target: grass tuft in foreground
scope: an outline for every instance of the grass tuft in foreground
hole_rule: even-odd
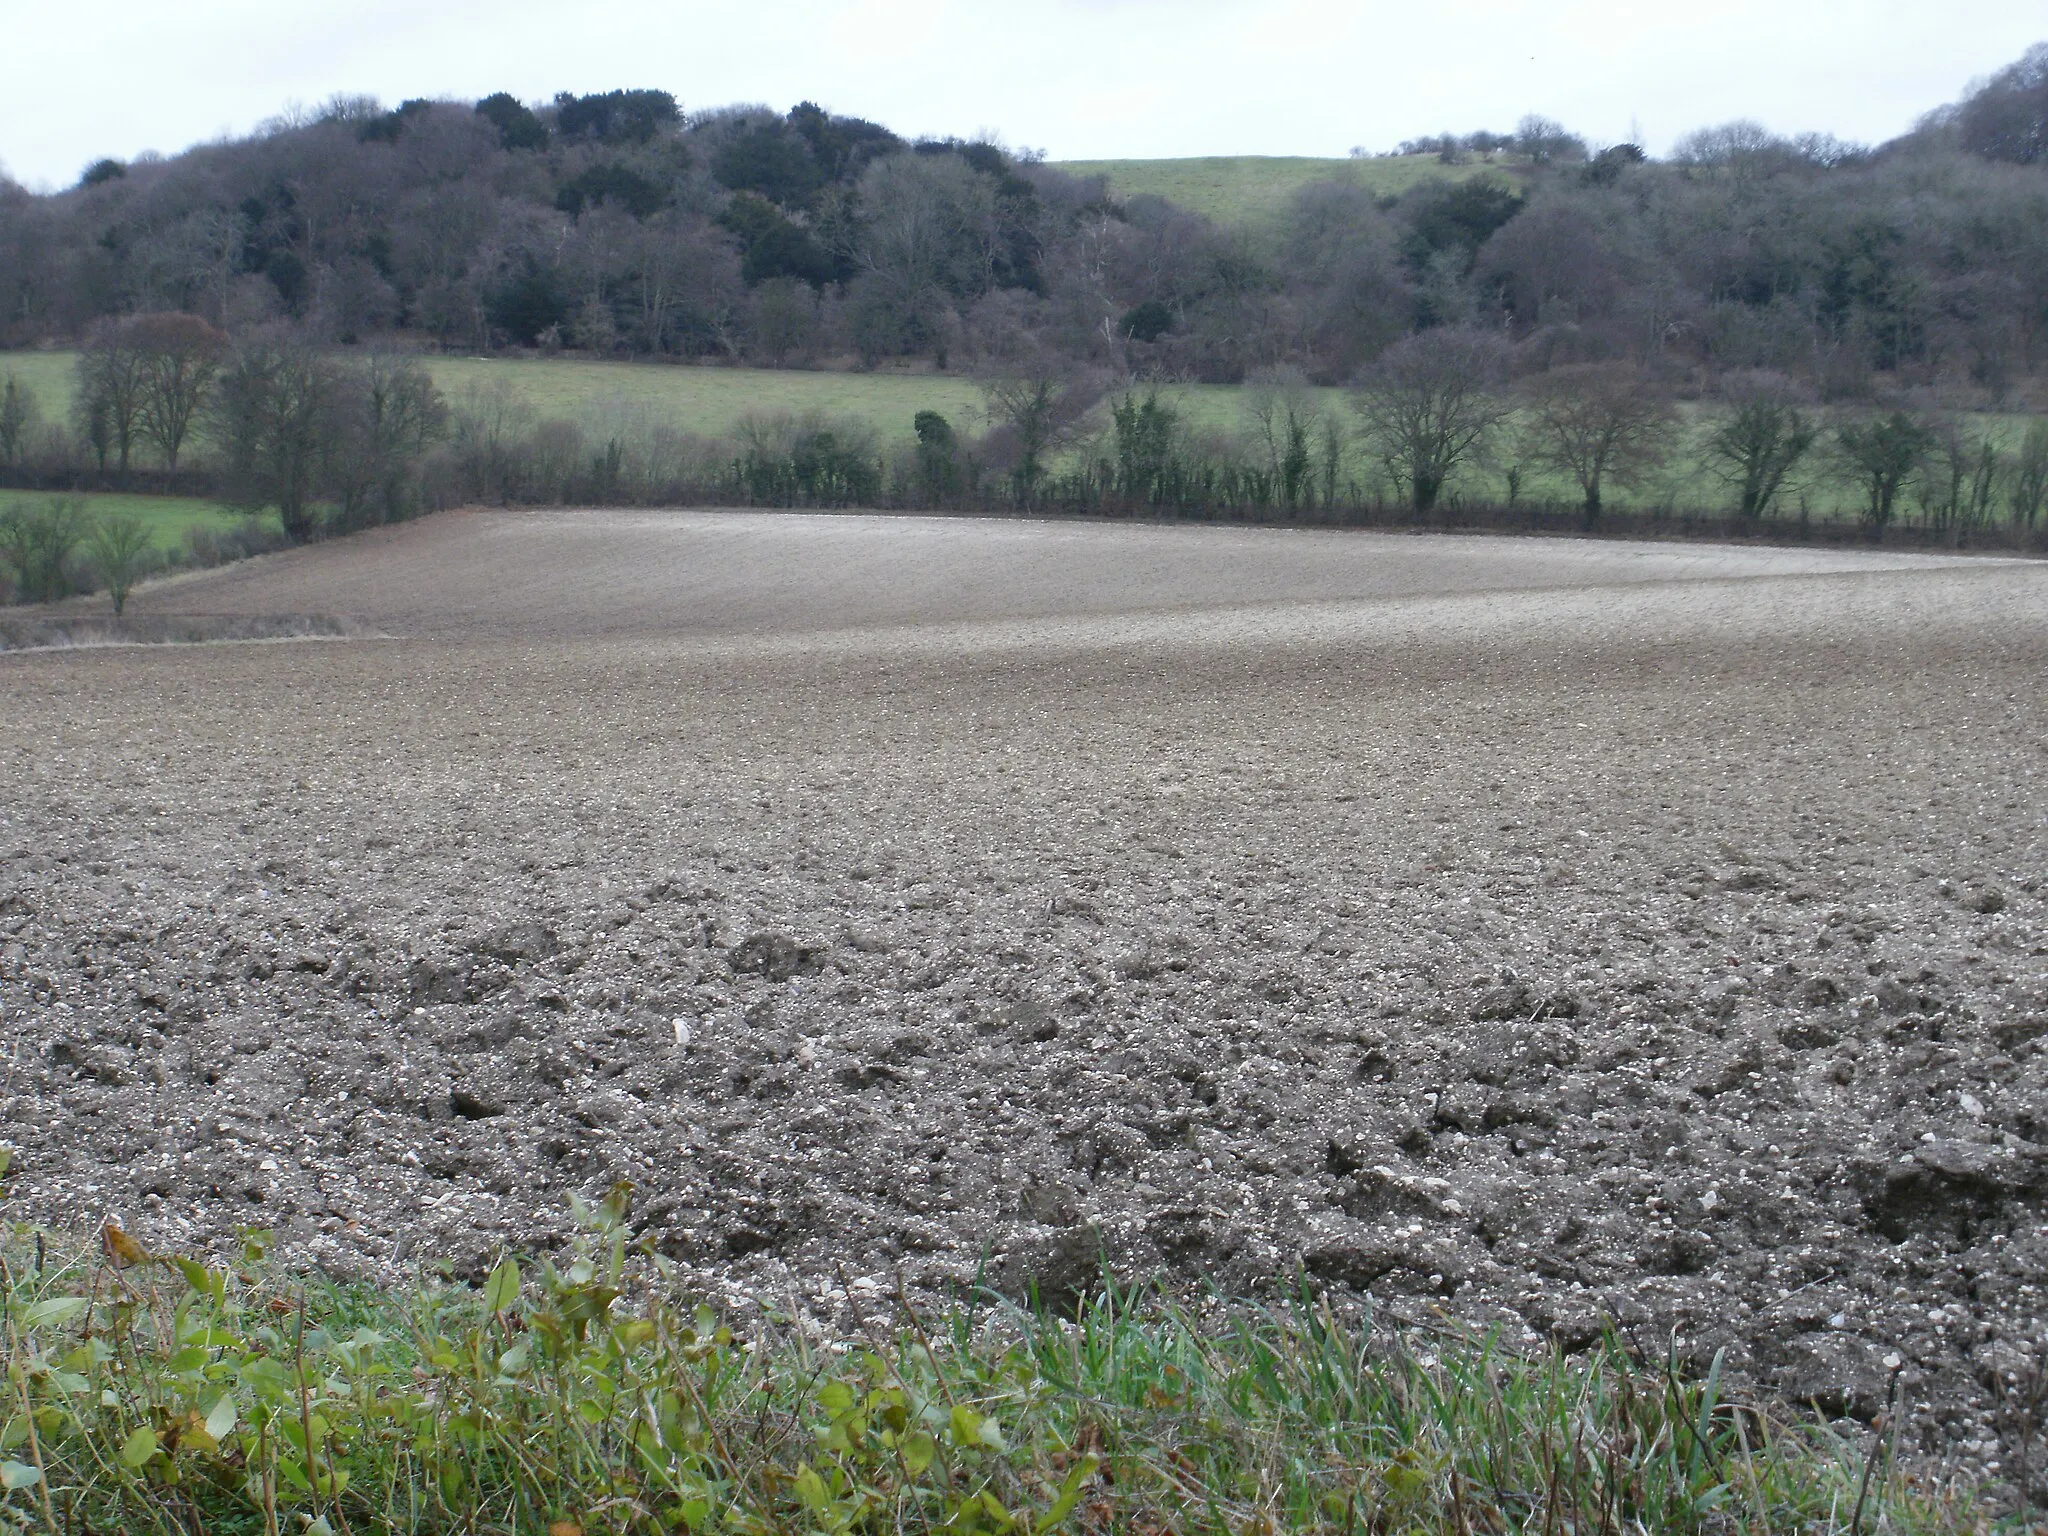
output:
[[[501,1264],[481,1290],[431,1284],[391,1293],[290,1283],[270,1271],[259,1241],[227,1268],[152,1256],[111,1228],[102,1254],[53,1263],[35,1234],[17,1233],[3,1273],[8,1404],[0,1434],[0,1527],[52,1532],[470,1533],[753,1532],[1455,1532],[1947,1532],[1980,1527],[1982,1511],[1926,1490],[1821,1431],[1791,1429],[1721,1396],[1716,1379],[1686,1383],[1610,1351],[1528,1360],[1471,1341],[1420,1348],[1400,1336],[1349,1330],[1312,1302],[1209,1319],[1109,1292],[1066,1319],[1002,1309],[911,1320],[898,1332],[822,1347],[791,1328],[739,1339],[707,1313],[668,1305],[659,1266],[626,1243],[623,1193],[585,1212],[587,1236],[564,1266]]]

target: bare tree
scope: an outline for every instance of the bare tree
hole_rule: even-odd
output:
[[[214,405],[213,428],[225,461],[228,504],[252,514],[275,508],[286,536],[295,544],[309,540],[317,529],[314,501],[322,468],[332,449],[339,381],[336,368],[310,347],[287,335],[277,333],[252,336],[236,348],[222,374]]]
[[[1947,415],[1929,426],[1929,440],[1919,480],[1918,500],[1929,525],[1942,530],[1956,543],[1972,528],[1989,522],[2005,466],[1996,439],[1990,432],[1973,431],[1964,420]]]
[[[1892,521],[1899,496],[1913,477],[1920,472],[1937,436],[1932,429],[1906,411],[1898,410],[1843,424],[1835,432],[1835,452],[1845,471],[1861,485],[1864,496],[1863,521],[1873,536],[1879,537]]]
[[[128,513],[107,513],[94,520],[87,536],[87,543],[99,580],[108,592],[116,618],[124,613],[126,601],[135,584],[154,564],[154,551],[150,531],[140,518]]]
[[[432,444],[448,434],[449,414],[446,403],[424,368],[409,360],[373,355],[357,368],[341,373],[335,380],[334,419],[326,436],[325,477],[335,495],[343,528],[400,520],[411,514],[412,469]]]
[[[1262,451],[1276,502],[1285,510],[1293,510],[1314,498],[1318,476],[1314,439],[1327,435],[1323,413],[1301,369],[1282,366],[1257,371],[1246,381],[1245,410]],[[1341,438],[1336,451],[1341,457]]]
[[[1040,354],[1015,372],[984,382],[985,411],[992,428],[988,448],[996,462],[1007,460],[1014,494],[1020,506],[1034,503],[1046,471],[1046,459],[1071,440],[1102,391],[1098,379],[1076,372],[1054,359]]]
[[[131,321],[104,321],[94,328],[77,364],[78,380],[74,406],[81,430],[95,450],[103,471],[110,456],[114,458],[119,472],[125,475],[130,467],[133,446],[140,433],[145,374],[142,354],[135,344]]]
[[[854,289],[854,334],[864,356],[870,360],[902,351],[932,351],[941,367],[945,366],[952,333],[956,326],[955,301],[970,301],[994,287],[994,267],[1006,232],[1002,212],[989,181],[956,156],[890,156],[873,162],[861,179],[862,215],[851,253],[863,271]]]
[[[758,284],[753,291],[747,314],[748,350],[752,356],[766,360],[770,366],[780,368],[790,356],[805,357],[814,349],[819,328],[819,305],[815,291],[799,278],[775,277]]]
[[[170,471],[176,471],[181,453],[229,348],[228,336],[196,315],[167,313],[138,317],[125,325],[128,341],[140,360],[140,388],[136,426],[141,436],[156,448]]]
[[[2007,503],[2014,526],[2031,532],[2048,503],[2048,421],[2036,420],[2030,424],[2016,452],[2007,484]]]
[[[13,374],[9,372],[0,383],[0,469],[13,469],[20,466],[26,451],[28,435],[39,413],[35,394]]]
[[[1730,405],[1710,429],[1703,447],[1707,468],[1737,491],[1739,516],[1751,521],[1764,515],[1782,491],[1793,469],[1803,460],[1818,438],[1819,427],[1798,404],[1798,395],[1789,381],[1776,374],[1758,373],[1741,376],[1729,388]]]
[[[1597,363],[1561,366],[1535,378],[1527,387],[1526,453],[1531,462],[1572,478],[1580,488],[1582,509],[1589,526],[1601,516],[1605,484],[1634,485],[1658,471],[1667,459],[1676,437],[1677,413],[1641,369],[1629,364]]]
[[[1965,148],[1988,158],[2031,165],[2048,159],[2048,43],[2037,43],[2017,62],[1998,72],[1958,108],[1955,122]]]
[[[10,569],[17,602],[51,602],[66,595],[71,585],[70,560],[86,528],[82,502],[58,498],[47,501],[41,508],[32,510],[26,503],[16,502],[0,513],[0,562]]]
[[[1406,488],[1415,512],[1432,511],[1453,471],[1475,456],[1510,413],[1509,402],[1495,388],[1504,358],[1501,343],[1488,333],[1443,329],[1421,332],[1390,347],[1360,382],[1353,399],[1366,433],[1395,482]]]

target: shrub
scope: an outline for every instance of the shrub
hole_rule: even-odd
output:
[[[83,504],[75,500],[53,498],[34,508],[20,501],[0,512],[0,560],[10,576],[16,601],[30,603],[52,602],[69,594],[77,584],[71,561],[88,528]]]
[[[623,1533],[918,1530],[1044,1536],[1056,1530],[1541,1531],[1756,1532],[1865,1526],[1906,1535],[1976,1529],[1982,1512],[1953,1495],[1945,1499],[1819,1427],[1801,1428],[1724,1392],[1718,1357],[1702,1381],[1606,1344],[1581,1357],[1513,1355],[1482,1339],[1345,1325],[1307,1293],[1275,1307],[1214,1307],[1201,1317],[1107,1284],[1069,1316],[961,1305],[929,1320],[905,1303],[866,1316],[849,1286],[850,1337],[834,1343],[768,1318],[743,1341],[709,1312],[672,1301],[664,1264],[626,1237],[628,1186],[595,1207],[578,1202],[584,1232],[562,1264],[499,1263],[478,1290],[429,1283],[385,1293],[293,1280],[273,1267],[265,1234],[249,1234],[227,1264],[152,1254],[116,1227],[102,1229],[103,1256],[50,1260],[43,1235],[18,1230],[0,1279],[12,1405],[0,1436],[0,1520],[50,1530],[445,1531]]]

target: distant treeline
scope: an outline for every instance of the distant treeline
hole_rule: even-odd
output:
[[[915,359],[997,373],[1041,354],[1132,380],[1235,382],[1280,366],[1322,383],[1349,381],[1402,337],[1442,326],[1487,329],[1515,341],[1519,367],[1624,360],[1666,378],[1768,368],[1841,400],[1913,385],[2001,398],[2048,361],[2048,44],[1895,142],[1870,149],[1734,123],[1693,134],[1661,163],[1630,144],[1595,149],[1554,123],[1420,140],[1403,147],[1489,166],[1425,181],[1392,198],[1337,181],[1305,188],[1269,226],[1227,229],[1157,199],[1127,198],[986,142],[906,141],[882,126],[803,104],[786,113],[751,106],[687,113],[661,90],[558,97],[553,103],[346,100],[171,158],[93,164],[74,188],[43,197],[0,182],[0,347],[75,341],[113,317],[181,311],[235,333],[286,322],[314,340],[842,365]]]
[[[2048,548],[2048,418],[2015,429],[1999,419],[1886,404],[1825,407],[1801,381],[1767,370],[1732,373],[1687,417],[1633,361],[1570,363],[1516,376],[1517,349],[1492,330],[1437,326],[1392,343],[1335,399],[1294,369],[1264,370],[1239,391],[1240,420],[1227,429],[1190,424],[1169,392],[1041,352],[986,380],[974,421],[918,411],[911,441],[890,451],[863,420],[754,415],[730,435],[697,436],[659,419],[589,423],[535,416],[502,380],[451,405],[416,358],[318,347],[288,327],[257,328],[233,339],[198,316],[169,313],[101,323],[79,358],[69,416],[51,419],[15,376],[0,377],[0,484],[59,493],[100,488],[183,490],[253,513],[295,543],[463,504],[863,507],[1069,515],[1885,540],[1963,547]],[[138,524],[89,518],[64,496],[0,503],[0,563],[15,598],[47,602],[101,581],[121,601],[154,559]],[[207,563],[264,546],[218,539],[183,556]]]

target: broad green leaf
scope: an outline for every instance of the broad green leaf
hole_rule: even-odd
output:
[[[81,1297],[57,1297],[38,1302],[25,1309],[22,1315],[22,1326],[29,1328],[59,1325],[71,1319],[86,1308],[89,1299]]]
[[[65,1355],[59,1363],[60,1369],[67,1372],[84,1374],[89,1373],[111,1357],[111,1350],[103,1338],[85,1340]]]
[[[209,1297],[217,1304],[225,1302],[228,1279],[227,1271],[210,1269],[200,1262],[173,1256],[170,1261],[195,1293]]]
[[[801,1465],[794,1481],[797,1494],[807,1507],[816,1511],[823,1511],[831,1502],[830,1494],[823,1481],[808,1463]]]
[[[223,1440],[233,1429],[237,1421],[237,1410],[233,1395],[224,1392],[207,1413],[204,1423],[207,1431],[218,1441]]]
[[[498,1360],[498,1370],[505,1375],[516,1375],[524,1369],[529,1359],[531,1347],[529,1340],[523,1340],[503,1353]]]
[[[1099,1458],[1089,1456],[1076,1463],[1064,1481],[1056,1501],[1036,1522],[1035,1529],[1037,1536],[1044,1536],[1066,1518],[1077,1505],[1086,1486],[1094,1477],[1100,1465]]]
[[[950,1431],[953,1442],[960,1447],[982,1447],[1002,1451],[1006,1446],[998,1421],[992,1416],[984,1417],[965,1407],[956,1406],[951,1410]]]
[[[518,1298],[521,1282],[520,1270],[516,1262],[509,1257],[488,1276],[483,1295],[483,1304],[487,1313],[494,1315],[508,1310]]]
[[[41,1477],[41,1472],[34,1466],[12,1460],[0,1461],[0,1487],[10,1492],[33,1486]]]
[[[853,1396],[849,1387],[843,1382],[831,1381],[824,1384],[818,1391],[818,1402],[824,1410],[836,1418],[851,1412],[853,1405]]]
[[[928,1432],[920,1430],[906,1437],[901,1443],[900,1450],[904,1461],[913,1476],[922,1476],[935,1459],[937,1447],[933,1438]]]
[[[119,1457],[123,1465],[133,1470],[141,1467],[158,1453],[159,1441],[154,1431],[147,1427],[139,1427],[127,1437],[120,1448]]]
[[[280,1401],[296,1395],[296,1379],[281,1363],[269,1357],[259,1356],[248,1361],[241,1370],[242,1381],[263,1400]]]

